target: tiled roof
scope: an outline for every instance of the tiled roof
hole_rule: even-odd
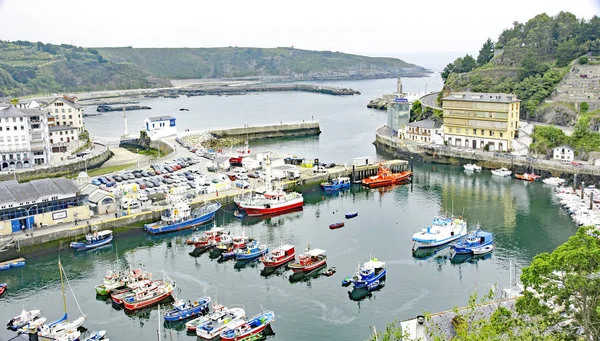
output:
[[[6,184],[0,183],[0,204],[14,202],[19,203],[37,201],[39,198],[44,197],[60,195],[74,195],[78,192],[78,188],[73,181],[65,178],[53,178],[51,179],[44,179],[34,180],[30,182],[21,184]]]
[[[76,109],[82,108],[81,107],[81,105],[75,102],[70,101],[66,99],[63,97],[58,97],[48,103],[49,104],[51,104],[55,102],[55,101],[59,101],[64,103]]]
[[[17,108],[10,106],[8,107],[0,107],[0,117],[16,117],[35,116],[39,116],[47,114],[43,111],[38,109],[25,109]]]
[[[427,119],[425,120],[417,121],[407,124],[407,126],[423,128],[430,129],[435,129],[441,127],[441,124],[440,124],[433,120]]]
[[[154,122],[155,121],[163,121],[173,119],[175,119],[175,117],[169,116],[159,116],[155,117],[148,117],[149,120]]]

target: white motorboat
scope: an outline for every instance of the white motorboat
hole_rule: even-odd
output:
[[[241,308],[232,308],[226,309],[227,308],[213,312],[209,315],[207,320],[204,324],[196,326],[196,333],[198,337],[210,340],[218,336],[224,331],[228,329],[234,329],[239,326],[244,324],[245,310]]]
[[[478,166],[475,164],[467,164],[463,165],[464,170],[469,171],[477,172],[481,172],[482,168],[483,167]]]
[[[29,311],[23,310],[20,315],[14,317],[8,321],[7,325],[9,329],[16,330],[36,319],[41,315],[41,311],[39,310],[33,310]]]
[[[65,320],[67,321],[60,322],[54,325],[45,325],[41,327],[40,335],[46,337],[52,338],[56,338],[61,337],[65,335],[69,335],[78,328],[82,326],[85,321],[85,317],[82,316],[72,321]]]
[[[467,234],[467,223],[462,218],[446,217],[435,217],[431,226],[424,228],[419,232],[415,233],[412,238],[415,243],[412,249],[430,248],[445,245]]]
[[[561,178],[555,177],[551,177],[542,180],[544,184],[550,185],[553,186],[560,186],[565,184],[566,182],[566,180]]]
[[[491,245],[482,246],[484,247],[474,248],[472,249],[473,255],[481,255],[486,254],[492,252],[494,248],[493,244],[489,244]]]
[[[495,169],[491,171],[493,175],[505,177],[509,177],[512,173],[513,172],[505,168],[501,168],[499,169]]]

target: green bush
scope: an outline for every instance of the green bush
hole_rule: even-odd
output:
[[[586,113],[589,109],[589,104],[586,102],[582,102],[580,105],[580,112],[582,113]]]
[[[588,57],[586,56],[582,56],[578,59],[580,65],[581,64],[587,64],[588,62]]]

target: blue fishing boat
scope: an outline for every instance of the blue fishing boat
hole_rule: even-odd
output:
[[[10,263],[10,267],[13,268],[17,268],[26,266],[25,265],[25,260],[23,259],[21,260],[17,260]]]
[[[6,270],[10,269],[11,265],[10,267],[10,263],[6,263],[8,264],[0,264],[0,271]]]
[[[358,216],[358,212],[353,212],[349,213],[346,213],[345,216],[346,219],[350,219],[355,217]]]
[[[474,249],[478,249],[493,244],[493,234],[490,232],[480,230],[479,225],[476,230],[472,232],[465,237],[460,239],[459,241],[452,245],[452,249],[454,250],[456,254],[472,254]]]
[[[166,311],[163,315],[165,321],[180,321],[185,319],[190,318],[208,311],[208,307],[211,301],[211,297],[205,297],[193,302],[186,302],[181,299],[179,299],[172,303],[173,309]]]
[[[352,283],[355,288],[368,288],[377,282],[377,286],[382,278],[386,276],[385,262],[380,261],[376,258],[370,258],[369,262],[364,263],[362,267],[359,270],[356,277],[352,279]]]
[[[235,249],[234,252],[236,260],[249,260],[257,258],[264,255],[268,253],[268,249],[266,245],[261,245],[258,241],[254,240],[247,244],[245,248],[241,249]]]
[[[210,221],[214,218],[215,214],[221,206],[220,202],[216,202],[204,205],[192,211],[187,203],[183,202],[179,202],[174,204],[163,212],[161,216],[161,221],[150,224],[144,224],[144,230],[151,234],[157,234],[173,232],[194,227]]]
[[[23,258],[16,258],[18,259],[9,260],[4,262],[0,262],[0,271],[5,270],[12,268],[24,267],[25,265],[26,260]]]
[[[86,235],[85,241],[78,242],[74,242],[70,243],[70,247],[71,247],[78,251],[91,250],[111,243],[113,239],[112,231],[108,230],[102,230],[104,231],[95,232],[91,234]]]
[[[333,191],[348,188],[352,187],[351,186],[351,182],[349,177],[338,177],[329,181],[321,183],[321,187],[326,191]]]
[[[257,334],[261,333],[270,323],[274,321],[275,316],[273,311],[265,311],[262,313],[257,315],[245,323],[243,323],[238,326],[234,328],[230,328],[222,333],[220,335],[222,341],[234,341],[243,340]]]

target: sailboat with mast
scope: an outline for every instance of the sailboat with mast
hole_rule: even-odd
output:
[[[58,264],[60,273],[62,292],[64,313],[63,317],[47,325],[43,325],[40,329],[39,335],[43,337],[58,339],[75,340],[78,338],[77,329],[82,326],[85,321],[85,317],[74,294],[60,260],[59,260]],[[81,316],[73,320],[69,320],[68,317],[66,300],[65,287],[64,282],[66,281],[72,294]]]

